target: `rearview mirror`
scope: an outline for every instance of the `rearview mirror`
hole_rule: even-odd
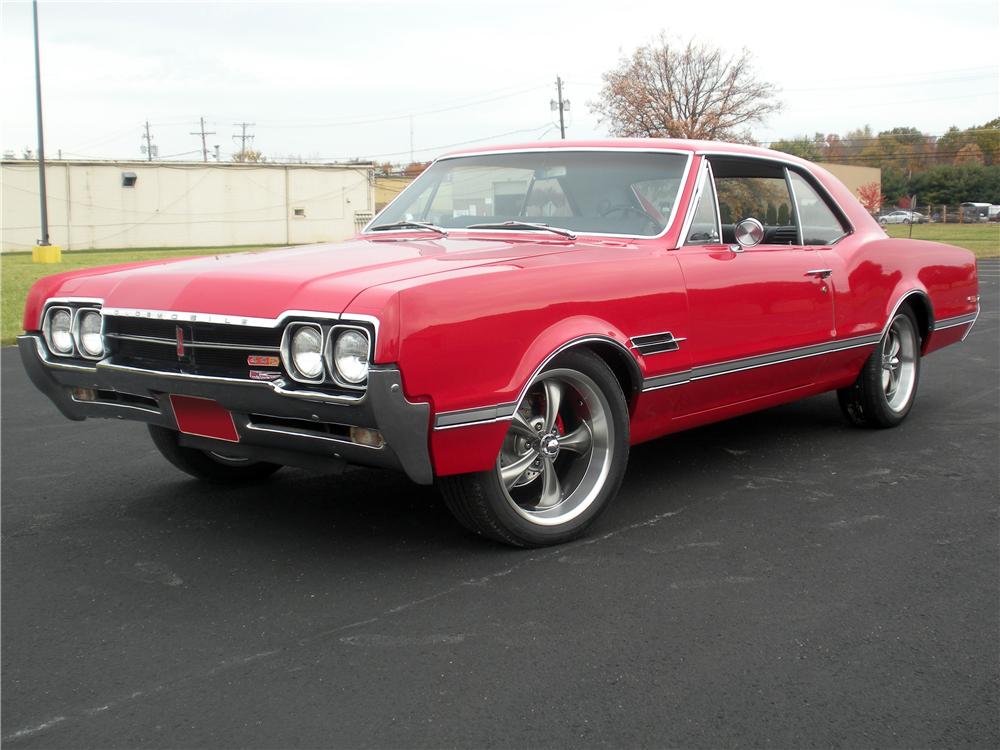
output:
[[[765,231],[761,222],[754,218],[746,218],[739,222],[735,227],[734,232],[737,243],[744,248],[753,247],[761,243],[764,239]]]

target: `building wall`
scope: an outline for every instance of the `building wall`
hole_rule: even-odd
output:
[[[374,181],[375,199],[375,211],[378,212],[398,196],[398,194],[412,182],[414,178],[410,177],[376,177]]]
[[[334,165],[225,164],[143,162],[56,162],[46,165],[50,242],[68,250],[153,247],[202,247],[244,245],[278,245],[341,240],[357,232],[357,222],[370,217],[374,204],[372,167],[366,164]],[[29,250],[40,236],[37,161],[3,161],[0,177],[0,244],[4,251]],[[123,172],[134,172],[137,178],[134,188],[121,185]]]
[[[881,172],[880,168],[830,163],[819,163],[818,165],[831,173],[841,181],[858,198],[858,188],[875,182],[881,187]]]

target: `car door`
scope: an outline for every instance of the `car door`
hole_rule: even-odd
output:
[[[833,333],[833,303],[826,279],[829,271],[817,249],[803,246],[788,169],[782,164],[762,159],[725,155],[703,161],[702,188],[677,256],[686,284],[690,322],[684,343],[692,369],[676,414],[689,415],[809,385],[815,380],[818,364],[807,348],[829,341]],[[735,241],[734,226],[744,218],[757,218],[765,228],[764,240],[754,247],[742,247]]]

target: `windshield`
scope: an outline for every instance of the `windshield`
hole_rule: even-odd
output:
[[[509,221],[545,224],[578,232],[620,235],[655,236],[663,232],[672,218],[688,156],[681,154],[611,150],[598,152],[568,151],[538,151],[458,157],[435,162],[374,220],[372,227],[400,222],[425,222],[448,230]]]

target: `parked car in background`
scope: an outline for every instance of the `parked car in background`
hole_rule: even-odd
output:
[[[879,216],[878,220],[880,224],[909,224],[913,223],[918,224],[926,222],[927,220],[926,216],[916,211],[904,210],[896,210]]]
[[[153,443],[169,462],[197,478],[219,482],[260,481],[286,464],[333,470],[349,464],[398,469],[420,484],[436,483],[457,520],[477,534],[515,546],[562,543],[582,533],[617,495],[632,444],[827,391],[837,391],[842,412],[853,425],[882,428],[900,424],[914,405],[922,357],[965,338],[979,313],[976,262],[972,252],[940,243],[889,238],[846,187],[819,166],[781,153],[740,145],[682,140],[615,140],[525,144],[452,154],[434,162],[355,238],[347,242],[73,271],[39,280],[28,295],[19,349],[32,382],[70,419],[115,418],[147,422]],[[97,482],[109,467],[94,467]]]

